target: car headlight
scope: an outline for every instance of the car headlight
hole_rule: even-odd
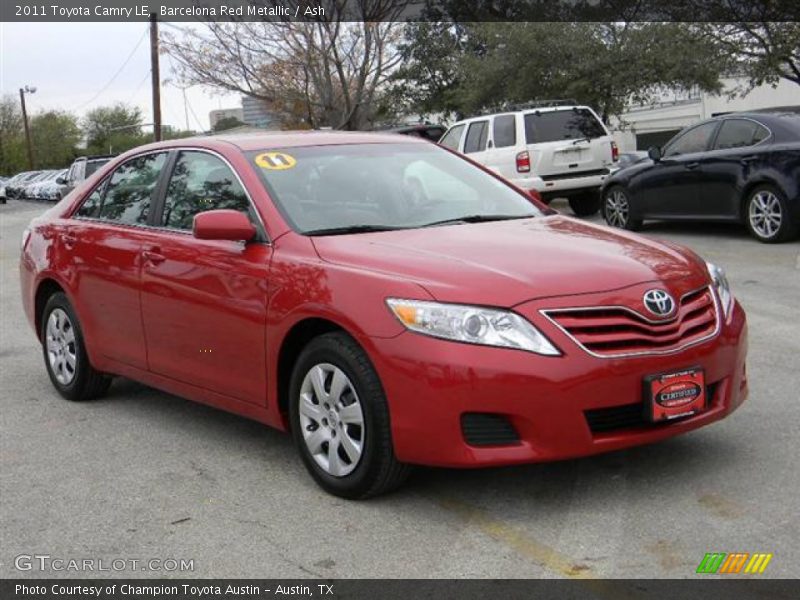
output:
[[[713,263],[707,262],[707,268],[720,300],[725,318],[729,315],[733,305],[733,296],[730,290],[729,282],[723,269]]]
[[[509,311],[468,305],[446,304],[424,301],[389,298],[386,302],[394,314],[403,325],[410,330],[434,337],[473,344],[518,349],[549,356],[557,356],[561,354],[546,337],[529,322],[518,314]]]

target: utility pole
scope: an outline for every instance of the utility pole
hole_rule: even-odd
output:
[[[154,141],[161,141],[161,116],[160,93],[159,46],[157,14],[151,12],[150,19],[150,36],[151,58],[151,74],[152,96],[153,111],[154,131]]]
[[[24,86],[25,88],[19,88],[22,113],[26,138],[28,162],[29,170],[34,170],[34,164],[32,142],[25,101],[25,93],[35,93],[36,89],[35,87]]]

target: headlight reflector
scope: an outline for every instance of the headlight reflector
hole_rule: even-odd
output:
[[[722,268],[712,263],[706,262],[707,268],[720,300],[725,318],[729,315],[733,305],[733,298],[725,272]]]
[[[474,306],[440,303],[425,301],[390,298],[386,301],[393,313],[404,326],[410,330],[434,337],[467,343],[524,350],[535,353],[550,356],[557,356],[561,354],[545,336],[528,321],[519,315],[510,311]]]

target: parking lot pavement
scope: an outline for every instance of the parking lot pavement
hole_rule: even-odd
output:
[[[326,495],[308,478],[287,436],[260,425],[123,380],[115,381],[107,398],[84,404],[64,402],[53,389],[42,365],[41,351],[21,309],[17,268],[20,235],[30,218],[44,210],[44,205],[11,201],[0,212],[0,576],[76,576],[76,572],[16,572],[13,559],[23,553],[82,559],[193,559],[196,577],[691,577],[706,552],[767,552],[775,554],[763,577],[797,577],[800,542],[798,523],[800,432],[800,243],[761,246],[737,226],[660,224],[647,227],[643,234],[683,243],[727,269],[733,290],[748,312],[750,328],[750,400],[731,418],[665,443],[586,459],[522,467],[471,471],[420,469],[399,493],[365,502],[349,502]],[[180,575],[126,570],[102,575],[139,576]]]

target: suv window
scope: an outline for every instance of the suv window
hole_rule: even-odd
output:
[[[452,127],[438,143],[453,150],[458,150],[459,143],[465,126],[463,124]]]
[[[180,153],[170,178],[166,193],[161,223],[165,227],[183,230],[191,230],[193,225],[193,217],[203,211],[219,209],[230,209],[239,211],[249,215],[250,205],[246,194],[232,170],[218,157],[204,152],[185,151]]]
[[[493,135],[494,147],[499,148],[513,146],[516,144],[516,122],[514,114],[495,116],[493,124]]]
[[[466,137],[464,148],[464,153],[471,153],[485,150],[488,134],[488,122],[485,120],[474,122],[469,126]]]
[[[764,127],[754,121],[743,119],[728,119],[723,122],[716,140],[715,149],[726,149],[750,146],[768,137],[769,131]]]
[[[86,161],[85,171],[84,178],[88,178],[101,167],[107,163],[108,163],[110,159],[102,159],[98,160],[94,160]]]
[[[146,224],[148,217],[152,196],[157,184],[162,169],[166,161],[167,152],[159,152],[134,158],[124,163],[113,172],[107,185],[105,192],[97,217],[101,219],[127,224]]]
[[[570,109],[544,112],[534,112],[525,115],[525,127],[526,143],[531,144],[564,140],[587,138],[591,139],[607,135],[605,129],[592,112],[586,109]]]
[[[670,156],[700,152],[705,151],[708,147],[710,139],[718,124],[715,120],[697,126],[677,136],[665,146],[664,156]]]

